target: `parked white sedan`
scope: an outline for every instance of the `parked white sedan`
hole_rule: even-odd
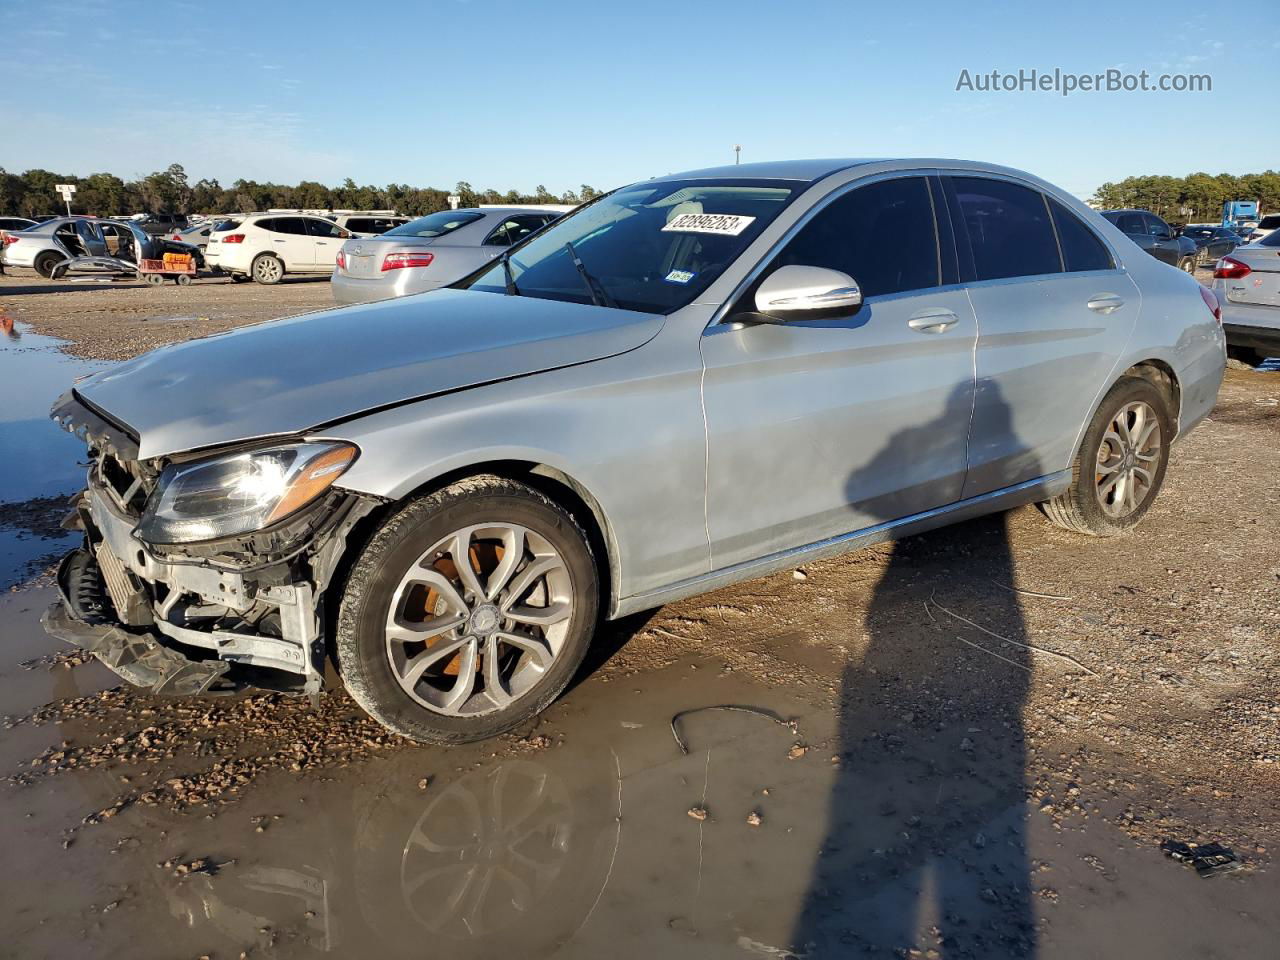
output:
[[[351,232],[323,217],[296,215],[252,214],[243,217],[231,230],[215,228],[209,237],[205,255],[208,266],[219,268],[236,279],[249,277],[261,284],[276,284],[287,274],[328,274],[333,271],[337,254],[343,242],[352,236]]]

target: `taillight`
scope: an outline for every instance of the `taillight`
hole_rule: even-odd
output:
[[[221,243],[231,243],[235,244],[242,243],[245,238],[245,234],[232,234],[221,239]]]
[[[181,241],[182,237],[177,233],[173,233],[171,240],[172,239],[176,241]]]
[[[21,238],[16,236],[10,235],[3,235],[3,242],[5,246],[10,245],[19,241]]]
[[[1200,292],[1203,300],[1220,325],[1222,321],[1221,308],[1219,300],[1215,291],[1201,285]]]
[[[435,257],[429,251],[419,253],[393,253],[385,256],[381,267],[382,272],[397,269],[429,266]]]
[[[1249,275],[1252,271],[1248,265],[1230,256],[1226,256],[1219,260],[1215,268],[1213,275],[1215,279],[1240,279]]]
[[[347,265],[345,254],[341,249],[337,254],[335,259],[336,267],[345,270]]]

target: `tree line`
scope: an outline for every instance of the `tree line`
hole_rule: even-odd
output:
[[[0,214],[30,217],[62,213],[67,208],[54,188],[56,184],[73,184],[78,188],[71,202],[72,213],[107,216],[153,213],[201,214],[247,212],[277,208],[335,209],[393,209],[408,215],[422,215],[449,208],[448,195],[457,194],[463,207],[486,203],[580,203],[600,195],[590,184],[555,196],[540,184],[532,195],[515,190],[477,189],[464,180],[451,190],[395,184],[380,187],[356,184],[350,177],[335,188],[311,180],[289,185],[239,179],[224,188],[217,179],[201,179],[191,183],[182,165],[176,164],[131,182],[106,172],[80,177],[36,168],[17,175],[0,168]]]
[[[1146,209],[1173,223],[1219,222],[1222,206],[1228,200],[1258,200],[1263,212],[1280,212],[1280,172],[1269,170],[1261,173],[1243,175],[1196,173],[1183,177],[1159,176],[1134,176],[1116,183],[1106,182],[1099,187],[1090,202],[1100,209],[1135,208]]]

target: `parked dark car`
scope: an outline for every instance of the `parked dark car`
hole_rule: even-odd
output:
[[[1191,239],[1197,246],[1197,262],[1202,265],[1223,257],[1245,242],[1242,238],[1229,228],[1219,226],[1191,224],[1182,229],[1181,236]]]
[[[143,231],[154,236],[161,236],[185,229],[188,225],[188,217],[183,214],[161,213],[159,214],[150,214],[144,219],[134,221]]]
[[[1145,251],[1154,257],[1188,272],[1194,271],[1198,256],[1197,246],[1190,238],[1178,236],[1167,222],[1149,211],[1130,209],[1101,211],[1101,215],[1113,224]]]

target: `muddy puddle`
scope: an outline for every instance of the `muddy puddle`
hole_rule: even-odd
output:
[[[230,802],[175,809],[137,804],[85,827],[84,814],[111,804],[144,769],[124,761],[0,787],[8,868],[0,876],[0,903],[12,956],[248,957],[675,957],[686,958],[959,957],[1229,957],[1265,955],[1275,939],[1280,883],[1258,868],[1204,880],[1150,848],[1137,846],[1089,806],[1060,818],[1027,801],[1015,757],[1018,737],[995,724],[954,730],[913,729],[886,715],[873,727],[843,728],[848,712],[706,659],[689,658],[632,678],[585,678],[535,726],[503,740],[451,749],[397,746],[369,758],[301,775],[283,769],[266,772]],[[10,716],[50,699],[92,696],[112,681],[99,666],[18,668],[12,660],[54,649],[34,623],[47,588],[0,601],[0,617],[13,641],[0,674],[0,695]],[[0,749],[5,774],[43,747],[74,746],[97,735],[91,721],[70,721],[9,728]],[[678,721],[683,754],[670,725],[680,711],[725,705],[750,705],[783,718],[717,708],[687,714]]]
[[[52,403],[76,380],[106,367],[107,363],[70,357],[59,349],[63,341],[32,333],[26,324],[15,324],[0,313],[0,400],[0,464],[4,464],[0,488],[0,590],[26,579],[74,540],[57,527],[66,512],[64,499],[82,486],[84,446],[80,441],[58,429],[47,416]]]

